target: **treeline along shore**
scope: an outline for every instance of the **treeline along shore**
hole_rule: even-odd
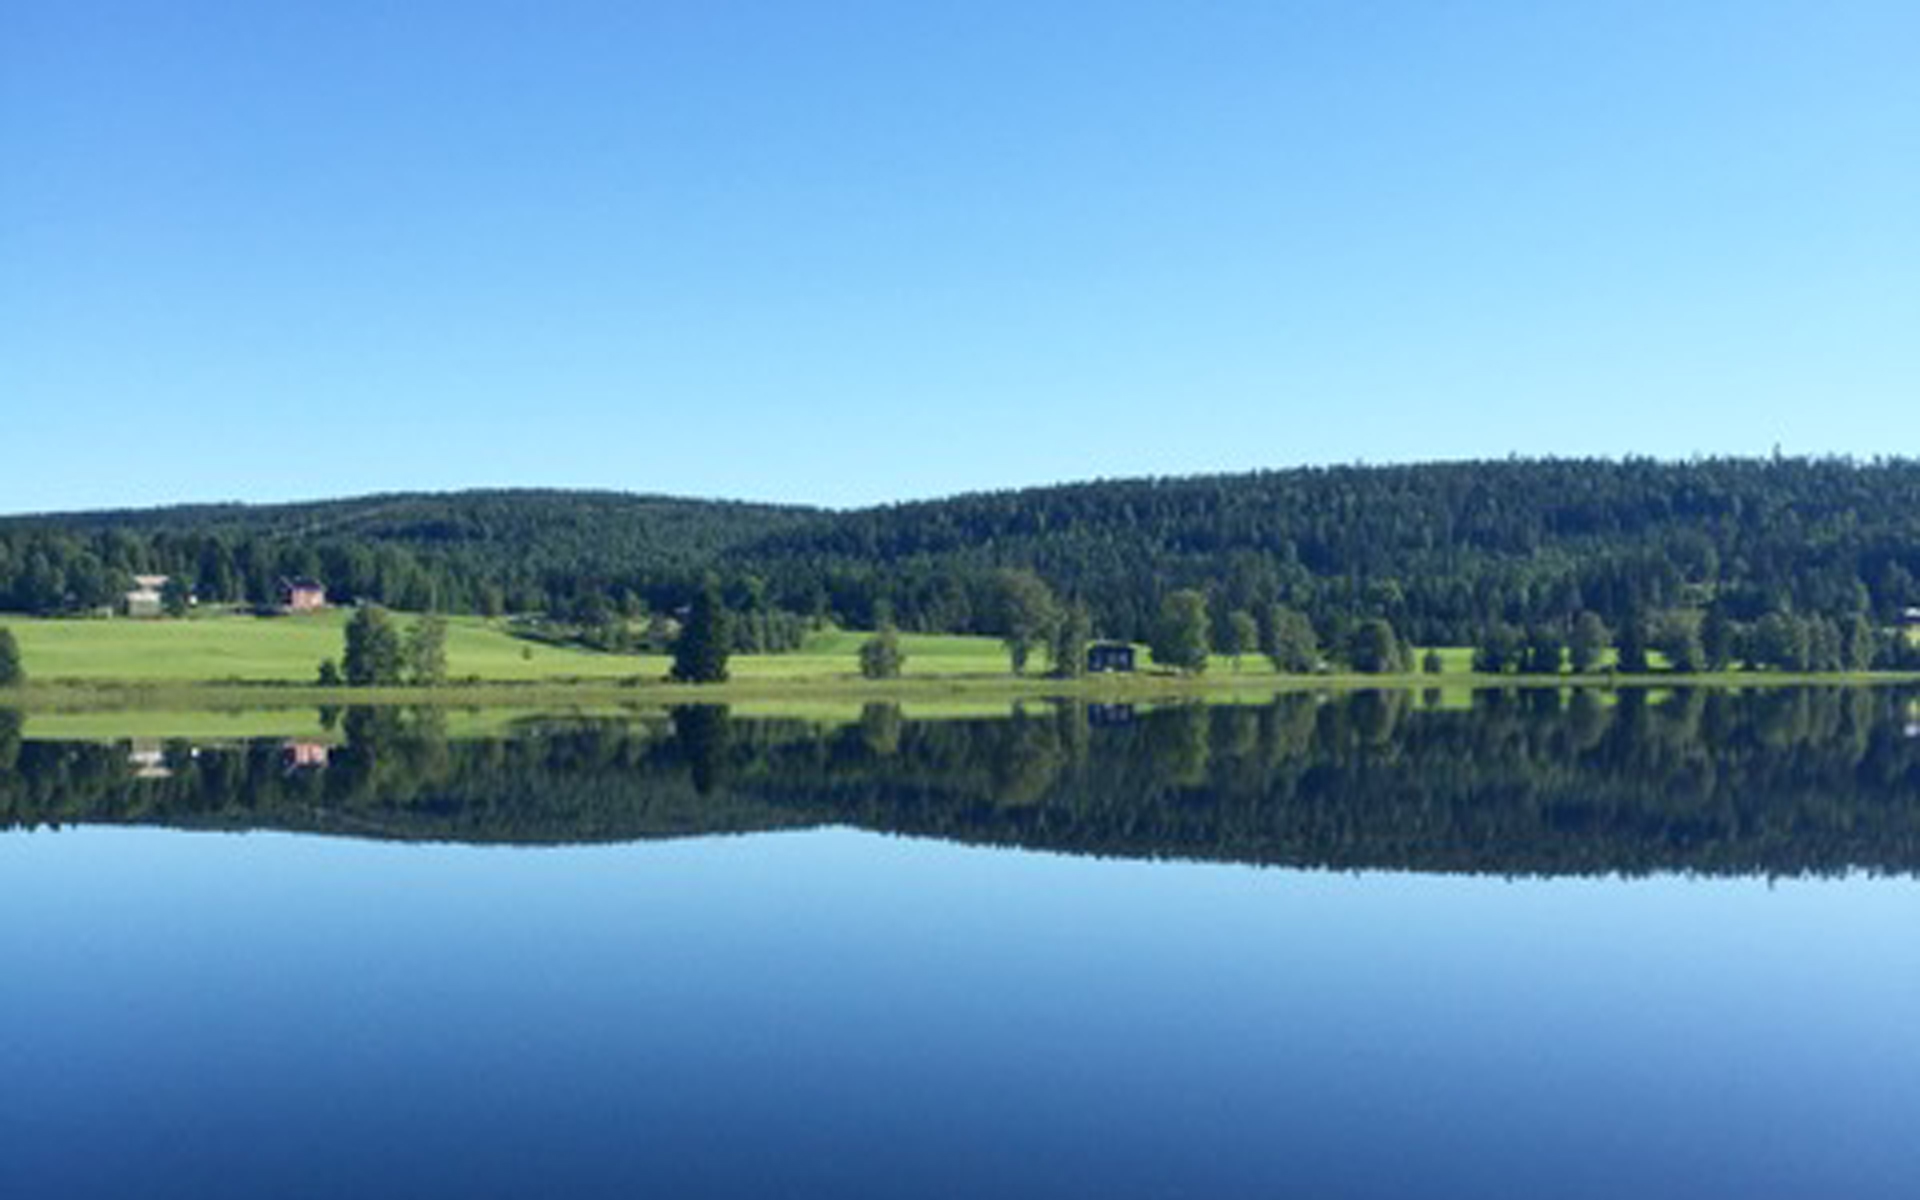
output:
[[[1920,464],[1908,459],[1528,460],[1314,468],[1202,477],[1100,481],[843,511],[606,493],[497,491],[0,518],[0,615],[85,616],[124,611],[146,585],[153,619],[224,608],[276,611],[297,584],[333,607],[373,604],[406,611],[516,619],[520,633],[609,653],[671,653],[704,596],[716,596],[734,653],[793,654],[820,628],[974,635],[1005,641],[1018,671],[1032,658],[1068,668],[1091,642],[1143,643],[1170,670],[1203,670],[1212,655],[1262,655],[1282,670],[1443,671],[1454,665],[1423,651],[1459,647],[1481,673],[1759,669],[1786,671],[1910,670],[1920,666]]]

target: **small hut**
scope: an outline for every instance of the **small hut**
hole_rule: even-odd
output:
[[[123,610],[128,617],[160,617],[164,611],[164,600],[163,591],[170,578],[165,575],[133,575],[134,588],[125,594],[122,604]]]
[[[1129,643],[1109,641],[1097,641],[1089,644],[1087,651],[1087,671],[1094,674],[1105,673],[1130,673],[1136,669],[1135,648]]]
[[[279,595],[282,608],[289,612],[310,612],[326,608],[326,588],[319,582],[309,578],[300,577],[280,580]]]

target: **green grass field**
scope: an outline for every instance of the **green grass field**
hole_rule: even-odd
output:
[[[44,712],[95,708],[200,710],[335,702],[344,693],[312,687],[319,662],[341,654],[346,612],[268,618],[208,614],[182,620],[5,618],[20,644],[30,683],[12,702]],[[864,681],[858,675],[857,652],[868,633],[831,629],[814,634],[797,654],[733,657],[730,683],[699,692],[735,705],[770,705],[783,712],[841,719],[873,699],[900,703],[927,713],[962,705],[997,707],[1066,690],[1131,702],[1302,689],[1393,686],[1467,691],[1483,686],[1540,686],[1541,676],[1490,678],[1472,674],[1469,648],[1442,647],[1442,674],[1277,676],[1263,655],[1246,655],[1239,670],[1217,655],[1203,678],[1176,677],[1147,666],[1137,675],[1095,677],[1077,685],[1048,679],[1046,656],[1037,654],[1025,678],[1012,677],[1003,645],[982,636],[902,634],[906,660],[902,680]],[[581,704],[675,703],[691,694],[663,681],[670,664],[665,655],[615,655],[514,637],[501,621],[458,616],[448,621],[449,687],[433,689],[381,689],[353,694],[358,702],[534,706],[563,711]],[[1735,672],[1695,676],[1587,677],[1600,686],[1668,686],[1680,682],[1767,686],[1801,682],[1894,682],[1913,677],[1889,674],[1846,676]]]
[[[321,660],[340,656],[347,613],[337,612],[285,617],[218,616],[180,620],[77,619],[70,620],[10,619],[4,622],[16,634],[29,677],[37,683],[198,683],[202,682],[311,683]],[[665,655],[616,655],[531,641],[508,634],[503,623],[470,617],[449,618],[448,661],[450,678],[502,682],[657,679],[665,675],[671,663]],[[829,629],[812,636],[801,651],[784,655],[734,656],[730,670],[741,680],[790,680],[857,675],[857,649],[869,634]],[[979,676],[1006,672],[1008,659],[998,641],[983,637],[905,634],[906,672],[911,677]],[[403,627],[414,618],[396,615]]]
[[[121,681],[147,683],[226,681],[269,682],[312,682],[321,660],[341,656],[346,612],[280,617],[223,616],[180,620],[10,620],[27,672],[35,682],[77,681],[85,682]],[[456,677],[475,675],[487,680],[532,680],[576,677],[609,679],[635,674],[636,660],[542,645],[515,638],[485,621],[456,617],[449,622],[448,651],[450,674]],[[397,617],[404,626],[412,618]]]

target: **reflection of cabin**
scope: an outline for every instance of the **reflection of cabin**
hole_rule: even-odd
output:
[[[162,615],[164,610],[163,590],[170,579],[165,575],[133,575],[134,588],[125,595],[122,608],[129,617],[157,617]]]
[[[1135,668],[1135,649],[1131,644],[1116,642],[1094,642],[1089,645],[1087,651],[1087,669],[1089,673],[1133,672]]]
[[[307,740],[289,740],[282,745],[283,762],[288,770],[307,768],[322,768],[328,765],[331,747],[323,742]]]
[[[307,578],[281,579],[279,587],[280,606],[291,612],[306,612],[319,610],[326,606],[326,592],[324,586],[318,582]]]
[[[1130,704],[1089,704],[1086,709],[1088,724],[1093,727],[1116,727],[1130,725],[1135,721],[1135,707]]]
[[[130,746],[128,760],[136,779],[163,779],[172,776],[172,771],[167,764],[164,747],[159,742],[137,741]]]

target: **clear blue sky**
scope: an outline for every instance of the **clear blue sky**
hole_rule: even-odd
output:
[[[0,6],[0,511],[487,485],[583,486],[848,504],[1093,476],[1523,454],[1920,451],[1920,6],[1909,0],[1615,2],[889,3],[90,2]]]

